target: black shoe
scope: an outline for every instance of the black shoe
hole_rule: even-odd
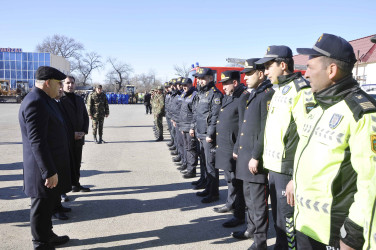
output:
[[[176,148],[174,145],[168,148],[170,149],[168,150],[172,151],[176,150]]]
[[[204,197],[208,195],[210,193],[206,190],[199,192],[196,193],[196,195],[200,197]]]
[[[233,217],[233,218],[223,223],[222,226],[228,228],[235,227],[241,225],[245,223],[245,220],[244,219],[242,220],[235,217]]]
[[[267,250],[267,244],[265,243],[261,245],[257,246],[254,242],[249,249],[248,247],[248,250]]]
[[[160,137],[155,140],[157,141],[163,141],[165,139],[162,137]]]
[[[54,246],[56,246],[61,245],[66,243],[70,240],[68,236],[64,235],[65,236],[58,236],[55,234],[49,239],[48,243]]]
[[[229,208],[225,205],[221,207],[217,207],[213,208],[214,212],[221,213],[227,213],[233,211],[233,209],[231,208]]]
[[[198,190],[203,189],[206,187],[206,183],[204,182],[202,182],[200,183],[193,188],[194,190]]]
[[[57,210],[58,212],[67,213],[65,212],[70,212],[73,210],[71,208],[67,207],[65,207],[61,205]]]
[[[175,144],[171,141],[167,143],[168,148],[169,147],[171,147]]]
[[[206,197],[201,200],[202,203],[209,203],[214,202],[219,200],[219,195],[210,195]]]
[[[249,239],[253,238],[253,234],[249,233],[246,229],[245,231],[236,231],[231,233],[231,236],[237,239],[242,240]]]
[[[178,155],[178,154],[177,150],[174,150],[173,152],[172,150],[170,154],[174,156],[174,155]]]
[[[172,159],[174,163],[175,162],[180,162],[181,161],[181,157],[179,156],[177,156]]]
[[[98,144],[98,143],[96,135],[94,135],[94,143]]]
[[[70,218],[64,214],[65,213],[59,211],[59,212],[54,213],[53,216],[55,218],[61,220],[67,220]]]
[[[188,173],[187,173],[183,175],[183,178],[187,179],[190,178],[195,178],[196,177],[196,173],[192,172]]]
[[[181,169],[180,173],[183,174],[183,175],[188,173],[188,170],[186,169],[182,170]]]
[[[200,179],[197,180],[190,183],[193,185],[197,185],[201,182],[203,181]]]
[[[179,170],[181,171],[187,169],[187,165],[181,165],[181,166],[176,169]]]
[[[91,191],[90,188],[88,188],[84,187],[80,185],[78,186],[72,186],[72,192],[80,192],[78,191],[85,192],[89,192]]]
[[[65,202],[69,201],[69,197],[65,194],[62,194],[61,197],[61,202]]]

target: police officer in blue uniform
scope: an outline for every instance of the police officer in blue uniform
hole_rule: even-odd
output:
[[[234,217],[222,224],[225,227],[234,227],[244,223],[245,215],[245,207],[242,189],[242,182],[239,180],[235,180],[236,161],[233,157],[233,148],[238,138],[239,118],[244,111],[244,104],[248,93],[245,86],[240,81],[240,72],[235,70],[230,70],[222,73],[221,76],[221,81],[225,95],[222,100],[222,105],[219,114],[216,130],[216,147],[215,168],[223,170],[228,189],[228,194],[226,203],[223,207],[215,208],[214,211],[221,213],[234,209]]]
[[[197,77],[200,87],[196,104],[195,111],[194,120],[191,126],[190,135],[196,135],[200,142],[200,147],[201,153],[204,157],[199,159],[205,159],[207,180],[206,187],[204,191],[196,193],[199,197],[204,197],[201,202],[204,203],[208,203],[216,201],[219,199],[219,171],[215,167],[215,156],[216,144],[215,140],[216,134],[216,127],[218,116],[220,109],[223,95],[215,86],[213,72],[210,68],[199,68],[196,72],[195,76]]]
[[[189,132],[193,118],[193,102],[197,95],[197,91],[195,87],[194,87],[190,78],[183,78],[182,83],[184,94],[183,100],[181,106],[179,121],[179,127],[181,131],[184,145],[184,150],[185,154],[184,158],[186,162],[186,169],[182,171],[184,178],[194,178],[196,175],[196,168],[198,159],[197,148],[197,138],[193,135],[192,137]]]

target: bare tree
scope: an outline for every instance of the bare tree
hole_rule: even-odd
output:
[[[189,73],[191,69],[186,63],[183,63],[181,67],[177,65],[174,65],[175,75],[182,77],[188,77]]]
[[[101,56],[95,52],[89,52],[91,53],[87,53],[83,56],[77,60],[77,69],[79,76],[79,80],[84,86],[87,85],[87,81],[91,79],[90,76],[93,70],[103,67],[103,65],[101,61]]]
[[[84,49],[84,45],[81,43],[76,41],[72,38],[67,37],[63,35],[60,35],[56,34],[51,37],[49,37],[45,38],[41,44],[38,44],[36,48],[37,52],[41,52],[50,53],[69,59],[75,58],[76,60],[79,56],[79,52]]]
[[[121,89],[124,83],[126,83],[129,79],[130,74],[133,70],[131,66],[129,64],[117,61],[117,59],[113,58],[108,58],[108,62],[110,63],[111,67],[110,71],[106,74],[108,84],[109,83],[115,83],[117,86],[117,91],[118,93]]]

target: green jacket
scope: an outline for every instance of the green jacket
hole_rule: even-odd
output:
[[[376,103],[374,99],[363,92],[353,78],[350,76],[326,89],[314,94],[318,104],[309,114],[300,133],[300,138],[295,157],[294,171],[295,197],[296,201],[295,212],[295,226],[297,230],[320,242],[334,246],[339,243],[340,237],[346,244],[360,250],[364,242],[363,237],[364,214],[367,207],[366,197],[369,191],[370,178],[375,173],[376,155],[376,141],[372,141],[373,136],[376,132]]]
[[[154,98],[153,99],[153,113],[156,115],[164,114],[164,95],[162,94],[155,94]]]
[[[310,87],[300,73],[296,73],[288,76],[279,76],[279,83],[271,100],[269,107],[264,136],[264,148],[263,159],[265,167],[266,168],[272,171],[289,175],[292,175],[293,171],[293,164],[296,147],[299,140],[299,136],[296,129],[301,127],[304,119],[309,111],[314,105],[314,101]]]
[[[106,96],[103,92],[101,94],[97,94],[97,92],[94,92],[90,94],[90,95],[87,102],[88,108],[87,106],[89,116],[90,116],[94,119],[103,119],[104,117],[109,115],[109,107],[108,102]]]

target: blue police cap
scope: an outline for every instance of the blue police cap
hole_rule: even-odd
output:
[[[314,48],[297,48],[297,52],[300,54],[314,56],[324,56],[342,61],[349,63],[355,63],[356,61],[355,53],[351,44],[344,39],[338,36],[330,34],[324,33],[319,38],[313,47]]]
[[[224,82],[231,80],[238,80],[239,82],[240,76],[240,72],[236,70],[230,70],[222,72],[221,76],[221,80],[219,82],[223,83]]]
[[[204,77],[206,75],[213,75],[213,71],[209,68],[207,68],[201,67],[197,69],[195,74],[193,75],[196,77]]]
[[[288,46],[280,45],[272,45],[267,48],[267,51],[264,57],[254,63],[258,64],[263,64],[277,58],[292,58],[292,51]]]
[[[189,78],[183,78],[181,82],[181,85],[185,85],[192,84],[192,80]]]
[[[260,60],[260,58],[250,58],[252,59],[247,59],[245,62],[244,70],[243,70],[239,73],[246,73],[250,72],[254,70],[261,70],[265,69],[264,65],[262,64],[256,64],[256,61]]]

